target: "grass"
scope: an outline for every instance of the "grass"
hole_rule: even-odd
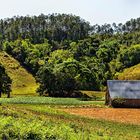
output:
[[[125,68],[123,72],[118,75],[118,79],[121,80],[140,80],[140,64],[139,64],[137,65],[136,65],[132,67],[126,69]]]
[[[36,83],[35,78],[21,66],[19,62],[9,55],[7,53],[3,52],[0,51],[0,61],[4,66],[8,74],[12,80],[12,95],[36,95],[36,90],[38,86]]]
[[[25,104],[27,105],[13,104],[15,105],[9,104],[11,105],[2,105],[0,108],[0,136],[1,140],[4,137],[11,139],[25,139],[23,140],[29,139],[42,140],[46,139],[51,140],[102,140],[139,140],[140,138],[140,126],[134,125],[130,125],[119,123],[108,121],[93,119],[86,118],[69,114],[58,110],[56,105],[56,108],[46,105],[31,105]]]
[[[97,101],[99,102],[93,101],[82,101],[78,98],[60,98],[44,97],[34,97],[18,96],[19,97],[7,98],[0,98],[0,103],[5,104],[39,104],[54,105],[62,105],[73,106],[88,105],[102,107],[104,107],[104,101]]]
[[[97,91],[81,91],[82,93],[87,95],[93,99],[96,100],[104,100],[105,98],[105,92]]]

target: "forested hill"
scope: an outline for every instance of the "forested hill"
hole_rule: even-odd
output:
[[[91,29],[89,23],[77,16],[62,14],[43,15],[43,14],[39,16],[28,17],[30,16],[22,17],[16,17],[10,18],[3,20],[0,21],[0,27],[1,39],[7,39],[12,41],[17,39],[20,38],[24,39],[26,38],[30,39],[33,43],[42,43],[44,40],[46,38],[50,40],[58,41],[69,40],[76,40],[83,39],[88,36],[88,34]]]
[[[93,25],[89,25],[91,24],[78,16],[63,14],[56,14],[44,15],[42,14],[38,16],[31,16],[33,17],[27,16],[23,17],[23,16],[16,16],[12,18],[2,19],[0,21],[0,39],[3,40],[7,39],[8,40],[13,41],[19,38],[25,39],[29,39],[34,43],[43,43],[44,39],[46,38],[49,40],[59,41],[60,42],[66,40],[70,40],[75,41],[83,39],[87,37],[88,37],[88,35],[97,33],[98,34],[105,34],[112,35],[118,33],[123,34],[121,33],[126,33],[124,34],[140,31],[140,18],[134,19],[132,19],[124,24],[120,23],[119,24],[115,24],[115,23],[111,24],[97,25],[99,24]]]
[[[117,78],[118,72],[121,72],[125,69],[131,67],[140,63],[140,18],[136,19],[132,19],[124,24],[118,24],[91,25],[80,17],[72,15],[60,14],[45,15],[41,14],[40,16],[35,16],[31,17],[27,16],[23,17],[16,17],[5,19],[0,21],[0,49],[5,51],[16,59],[25,67],[36,76],[36,80],[40,83],[40,87],[37,91],[41,94],[45,94],[47,93],[51,96],[71,96],[74,91],[81,90],[105,90],[107,80]]]
[[[124,24],[120,23],[118,24],[112,23],[114,24],[107,24],[101,25],[95,24],[97,25],[91,25],[86,21],[78,16],[63,14],[56,14],[44,15],[42,14],[38,16],[31,16],[33,17],[28,16],[22,17],[24,16],[19,16],[11,18],[1,19],[0,22],[0,39],[2,40],[7,39],[12,41],[17,39],[20,38],[24,39],[28,38],[29,39],[34,43],[41,43],[45,40],[43,39],[46,38],[50,40],[58,41],[60,42],[64,40],[69,40],[76,41],[88,37],[89,34],[96,34],[94,33],[101,34],[106,34],[110,35],[118,33],[130,33],[138,31],[140,31],[140,18],[134,19],[132,19]]]

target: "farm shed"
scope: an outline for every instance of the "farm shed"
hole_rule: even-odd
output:
[[[140,107],[140,80],[123,80],[125,81],[121,80],[108,80],[107,83],[108,91],[107,89],[106,96],[106,105],[109,105],[115,107]]]

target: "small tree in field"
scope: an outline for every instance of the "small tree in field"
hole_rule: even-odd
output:
[[[4,67],[0,64],[0,98],[2,94],[3,93],[7,94],[7,98],[10,98],[11,86],[12,81],[8,75],[7,74]]]

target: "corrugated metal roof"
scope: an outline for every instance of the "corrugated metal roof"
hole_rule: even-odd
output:
[[[111,98],[116,98],[116,97],[128,99],[140,99],[140,80],[108,80],[107,82],[109,93]]]

